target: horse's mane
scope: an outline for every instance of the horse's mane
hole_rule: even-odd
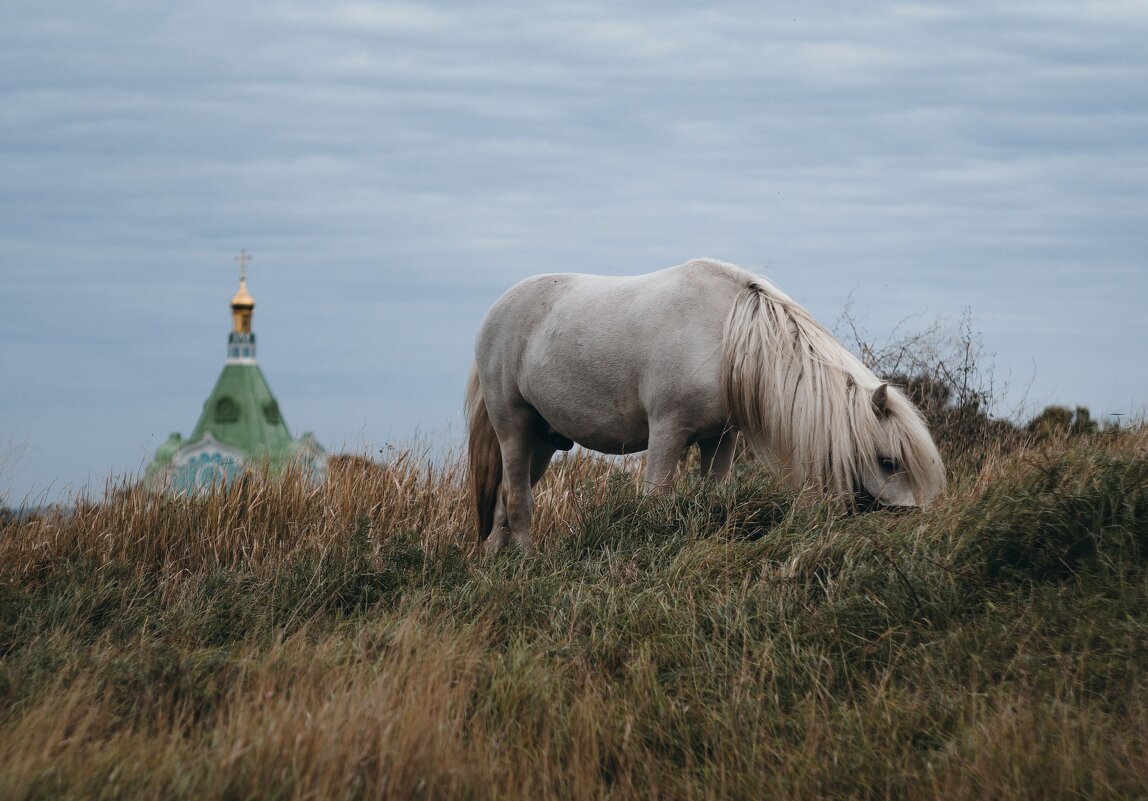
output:
[[[779,467],[786,482],[795,488],[812,483],[840,496],[853,492],[857,485],[862,459],[878,454],[901,461],[915,497],[923,504],[944,485],[944,467],[920,412],[900,390],[888,386],[883,414],[892,425],[882,425],[872,394],[884,383],[802,307],[766,279],[732,265],[706,260],[693,264],[722,272],[743,286],[726,320],[723,337],[722,393],[730,419],[748,440],[756,452]]]

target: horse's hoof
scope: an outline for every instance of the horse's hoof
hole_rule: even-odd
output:
[[[483,544],[483,551],[486,556],[492,556],[502,551],[508,543],[507,531],[493,533]]]

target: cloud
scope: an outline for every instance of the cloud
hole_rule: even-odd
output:
[[[329,440],[389,438],[454,422],[473,332],[487,305],[509,284],[531,272],[558,270],[638,273],[708,254],[764,271],[828,323],[851,296],[877,332],[910,315],[957,317],[969,306],[1002,370],[1036,377],[1033,396],[1125,412],[1148,388],[1127,370],[1148,290],[1144,209],[1148,207],[1148,14],[1139,3],[818,4],[789,10],[752,3],[579,3],[550,8],[508,0],[480,4],[207,2],[181,6],[11,1],[0,34],[0,247],[0,355],[22,375],[20,388],[0,387],[0,434],[30,442],[17,490],[132,466],[170,430],[190,428],[219,368],[237,248],[255,252],[252,279],[264,364],[289,422]]]

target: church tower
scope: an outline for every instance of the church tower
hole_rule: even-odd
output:
[[[308,475],[320,480],[326,474],[326,454],[309,432],[294,440],[256,359],[256,338],[252,327],[255,302],[247,287],[247,265],[251,257],[243,250],[237,258],[241,269],[239,289],[231,299],[232,324],[224,367],[204,405],[195,427],[187,440],[175,432],[159,448],[143,479],[150,487],[182,493],[193,493],[231,482],[249,468],[266,469],[271,475],[280,474],[290,465],[295,465]]]

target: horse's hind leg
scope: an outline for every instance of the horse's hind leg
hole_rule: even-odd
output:
[[[531,461],[531,487],[533,488],[541,479],[547,470],[551,460],[557,448],[548,442],[540,441],[535,440]]]
[[[491,536],[486,547],[488,552],[492,553],[501,550],[508,542],[511,532],[506,511],[505,496],[501,491],[497,501],[494,519],[494,525]],[[530,484],[532,489],[541,480],[548,467],[556,448],[548,442],[536,439],[533,444],[531,455]]]
[[[554,445],[539,435],[541,418],[533,408],[523,404],[508,404],[498,409],[491,409],[491,418],[500,443],[503,465],[502,485],[495,517],[495,527],[486,547],[488,553],[496,552],[505,546],[511,536],[527,554],[533,550],[531,540],[531,523],[533,504],[531,488],[544,472],[554,452]]]
[[[731,429],[716,437],[699,441],[700,455],[700,473],[703,479],[711,477],[716,481],[722,481],[728,474],[731,467],[736,448],[737,431]]]

